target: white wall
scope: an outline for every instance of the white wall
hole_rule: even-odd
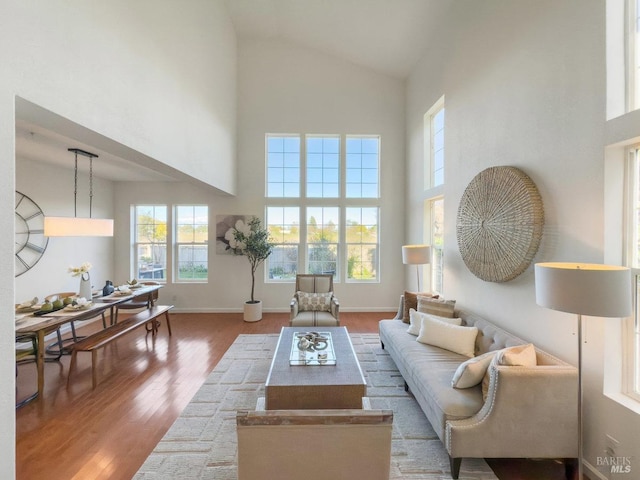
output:
[[[257,215],[264,220],[265,164],[265,133],[379,134],[381,138],[381,267],[381,282],[374,284],[353,284],[337,283],[335,289],[344,311],[386,311],[395,309],[402,289],[402,275],[401,250],[404,218],[402,214],[404,203],[404,86],[402,82],[317,52],[282,43],[260,41],[239,44],[238,75],[238,136],[238,197],[226,196],[187,184],[121,183],[116,185],[115,195],[117,230],[124,233],[116,238],[116,278],[123,279],[130,275],[130,247],[128,238],[130,207],[137,203],[161,203],[169,206],[183,203],[203,203],[209,205],[210,225],[209,282],[205,284],[167,284],[160,295],[184,311],[240,311],[250,292],[250,273],[247,258],[215,254],[215,220],[218,215],[237,214]],[[287,311],[294,288],[292,283],[281,284],[265,283],[263,265],[256,274],[256,298],[263,300],[264,311]]]
[[[36,0],[28,2],[9,0],[0,5],[0,164],[0,231],[13,232],[14,216],[9,207],[14,202],[15,178],[15,100],[20,97],[169,166],[174,166],[224,191],[235,191],[236,42],[233,28],[222,0],[190,0],[183,2],[160,0],[89,2],[78,0]],[[0,376],[5,386],[0,393],[0,416],[5,433],[15,430],[13,383],[15,379],[12,336],[13,324],[7,321],[0,323]],[[13,272],[13,234],[0,237],[0,317],[11,319],[15,292]],[[15,437],[10,434],[0,437],[0,478],[15,478]]]
[[[93,265],[89,273],[92,284],[96,289],[104,286],[105,280],[113,278],[113,239],[108,237],[98,238],[84,237],[51,237],[48,242],[46,251],[35,266],[15,279],[15,298],[18,303],[37,296],[41,301],[48,294],[65,291],[78,291],[80,279],[72,276],[68,273],[68,266],[78,266],[87,261]],[[16,190],[30,197],[41,208],[45,215],[62,216],[73,216],[74,173],[72,169],[62,169],[23,158],[16,158]],[[92,212],[94,218],[113,218],[113,182],[93,177],[94,200]],[[87,215],[89,199],[88,192],[89,180],[86,175],[78,174],[78,213],[83,216]]]
[[[411,76],[407,85],[408,185],[407,235],[414,238],[420,235],[423,196],[422,173],[422,124],[424,112],[444,93],[446,113],[445,138],[445,297],[457,299],[458,304],[489,318],[501,326],[577,365],[576,317],[536,306],[532,267],[515,280],[502,284],[480,281],[466,268],[458,250],[455,229],[457,208],[464,189],[475,175],[489,166],[509,165],[521,168],[534,180],[542,196],[546,215],[543,242],[534,261],[579,261],[601,263],[605,260],[604,239],[605,20],[603,4],[598,0],[527,1],[485,0],[481,2],[456,1],[437,37],[439,50],[426,54]],[[639,417],[605,399],[602,394],[603,326],[601,319],[588,319],[587,342],[584,348],[586,395],[585,400],[586,460],[593,465],[603,453],[605,432],[625,440],[620,455],[639,455],[640,441],[629,436],[640,427]]]
[[[401,260],[401,247],[403,239],[404,181],[404,82],[384,76],[316,51],[302,48],[278,41],[246,41],[239,44],[238,158],[239,162],[238,179],[239,200],[235,210],[227,213],[253,213],[264,216],[265,158],[264,149],[266,133],[334,134],[376,134],[381,136],[381,187],[380,240],[381,248],[380,283],[372,284],[338,283],[335,288],[343,310],[387,310],[397,308],[398,299],[403,287],[403,266]],[[268,298],[290,298],[293,286],[289,284],[279,285],[269,284],[263,288]]]

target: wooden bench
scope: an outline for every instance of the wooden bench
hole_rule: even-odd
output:
[[[97,384],[97,351],[111,342],[139,327],[143,326],[154,335],[157,333],[159,322],[157,318],[164,314],[166,319],[167,327],[170,336],[172,334],[171,329],[169,315],[169,310],[173,308],[173,305],[154,305],[147,309],[131,316],[122,321],[108,327],[82,339],[75,343],[71,347],[72,353],[68,377],[68,382],[75,367],[77,352],[91,352],[92,356],[92,387],[95,388]]]

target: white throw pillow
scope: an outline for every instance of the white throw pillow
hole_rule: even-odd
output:
[[[500,365],[517,366],[523,366],[532,367],[537,365],[536,353],[533,344],[528,344],[505,348],[499,351],[496,356],[496,363]]]
[[[495,355],[499,352],[495,351],[491,351],[469,359],[462,363],[457,369],[452,380],[452,387],[462,389],[469,388],[477,385],[481,383],[490,364]]]
[[[410,334],[415,336],[419,335],[422,327],[422,318],[429,317],[455,325],[461,325],[463,319],[459,318],[454,318],[440,317],[432,315],[426,313],[418,312],[414,309],[410,309],[409,312],[410,325],[407,331]]]
[[[461,354],[470,357],[474,357],[475,347],[475,342],[478,330],[477,327],[468,327],[453,325],[444,322],[431,317],[423,318],[420,333],[417,338],[418,342],[435,346]]]

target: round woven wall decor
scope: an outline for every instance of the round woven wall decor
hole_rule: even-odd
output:
[[[474,275],[483,280],[493,282],[505,282],[513,279],[526,270],[538,250],[542,235],[544,220],[542,199],[534,183],[524,172],[515,167],[499,166],[485,169],[472,179],[464,192],[458,209],[456,229],[458,245],[465,264]]]

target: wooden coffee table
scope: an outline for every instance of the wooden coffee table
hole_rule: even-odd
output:
[[[290,356],[294,333],[314,330],[313,327],[283,327],[265,385],[265,406],[266,410],[289,409],[360,409],[366,393],[366,382],[359,364],[346,327],[319,327],[314,331],[331,333],[336,360],[335,365],[290,365]]]

